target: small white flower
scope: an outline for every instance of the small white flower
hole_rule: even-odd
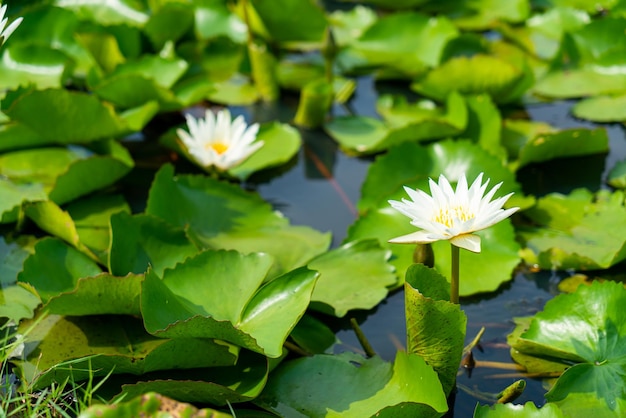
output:
[[[392,239],[389,243],[417,243],[424,244],[442,240],[450,240],[451,244],[474,252],[481,252],[480,237],[472,233],[492,226],[510,216],[520,208],[515,207],[505,210],[501,208],[513,193],[507,195],[491,201],[494,195],[502,183],[497,184],[485,195],[489,179],[482,185],[482,172],[469,188],[464,174],[460,177],[455,192],[445,177],[441,174],[438,184],[429,179],[432,196],[420,190],[414,190],[405,186],[406,191],[412,200],[402,199],[402,202],[390,200],[390,206],[412,219],[410,223],[422,230]]]
[[[231,122],[231,114],[227,108],[218,112],[216,117],[210,110],[206,111],[205,118],[197,119],[190,115],[186,115],[187,124],[189,132],[182,129],[177,129],[177,134],[192,158],[204,168],[215,167],[223,171],[227,170],[238,165],[263,146],[263,141],[255,141],[259,126],[258,124],[247,126],[242,115]]]
[[[4,17],[7,9],[7,5],[3,5],[0,9],[0,45],[4,43],[15,30],[19,26],[23,19],[22,17],[15,19],[7,28],[6,26],[8,22],[8,18]]]

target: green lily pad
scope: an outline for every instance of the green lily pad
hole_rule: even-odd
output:
[[[589,286],[579,286],[574,293],[559,295],[547,303],[543,311],[533,317],[527,330],[520,335],[519,340],[513,342],[512,348],[528,355],[550,357],[569,366],[546,395],[547,400],[555,403],[562,409],[566,416],[579,417],[587,416],[592,410],[599,416],[619,416],[626,412],[624,371],[626,367],[623,339],[626,335],[626,318],[622,307],[626,299],[626,290],[622,284],[607,281],[602,283],[596,281]]]
[[[621,161],[615,164],[615,165],[608,174],[607,183],[613,187],[620,189],[626,189],[626,161]]]
[[[453,91],[447,98],[445,110],[438,108],[431,100],[424,100],[411,104],[401,97],[383,96],[378,100],[377,107],[378,111],[385,119],[387,123],[370,117],[354,116],[341,117],[335,118],[325,126],[326,131],[345,149],[351,152],[361,154],[367,154],[381,151],[403,142],[424,141],[458,135],[466,128],[468,117],[468,111],[464,99]]]
[[[620,232],[622,227],[626,227],[626,213],[624,209],[624,194],[620,191],[615,192],[601,191],[594,195],[586,189],[578,189],[567,195],[554,193],[538,200],[537,205],[526,212],[535,225],[520,232],[520,236],[525,240],[526,247],[531,251],[525,255],[526,261],[545,269],[574,269],[579,270],[607,268],[626,259],[625,239]]]
[[[405,285],[405,308],[407,331],[407,352],[418,355],[422,358],[438,373],[444,392],[448,395],[456,383],[456,377],[459,367],[463,350],[467,320],[459,305],[448,301],[450,287],[446,278],[422,264],[414,264],[407,270]]]
[[[533,402],[528,402],[523,405],[517,405],[509,403],[503,404],[496,404],[492,406],[477,404],[473,416],[475,418],[565,418],[564,414],[554,403],[548,403],[538,409]]]
[[[53,297],[76,288],[77,282],[80,278],[98,275],[102,272],[96,263],[84,254],[57,239],[48,237],[41,240],[34,246],[35,252],[25,260],[23,269],[18,276],[18,281],[31,284],[36,290],[44,303]],[[53,271],[54,275],[49,274]]]
[[[606,130],[602,128],[595,129],[568,129],[544,133],[537,135],[524,144],[519,151],[518,168],[528,164],[552,160],[556,158],[560,158],[605,153],[609,151],[609,140]]]
[[[300,268],[275,279],[260,288],[271,266],[271,257],[265,254],[253,253],[245,256],[234,251],[216,251],[208,250],[166,271],[161,279],[152,271],[148,272],[142,286],[141,306],[146,330],[157,336],[178,338],[185,337],[216,338],[234,343],[273,358],[279,357],[282,353],[282,345],[308,305],[318,274],[305,268]]]
[[[391,265],[387,263],[391,253],[381,247],[377,240],[364,240],[351,242],[321,255],[309,262],[308,267],[319,272],[320,276],[315,287],[311,300],[311,309],[316,310],[342,318],[350,309],[372,309],[387,296],[388,288],[393,287],[397,281]]]
[[[119,0],[113,3],[107,0],[95,0],[86,3],[80,0],[66,0],[57,3],[59,6],[73,11],[82,20],[89,20],[101,25],[118,25],[143,26],[148,19],[148,14],[146,9],[139,6],[143,3],[132,0]]]
[[[290,334],[290,338],[301,348],[307,352],[313,354],[323,354],[337,342],[338,340],[335,334],[324,322],[309,314],[305,314],[296,325]]]
[[[617,72],[609,68],[605,70],[600,67],[590,68],[574,69],[563,71],[552,72],[537,81],[533,88],[533,92],[539,95],[557,99],[576,98],[590,96],[621,93],[625,91],[626,79],[626,72]]]
[[[303,226],[290,226],[287,219],[278,213],[256,194],[243,191],[238,186],[206,177],[183,175],[174,177],[173,166],[165,165],[157,174],[149,194],[146,213],[158,216],[174,226],[185,228],[190,239],[201,248],[215,248],[234,249],[244,253],[265,252],[272,255],[275,260],[271,275],[273,277],[303,265],[311,259],[328,248],[330,236]],[[291,251],[283,251],[287,247]]]
[[[525,90],[532,85],[532,81],[529,77],[529,70],[524,67],[519,67],[503,59],[490,55],[478,54],[471,57],[453,57],[421,78],[417,79],[412,85],[412,89],[423,95],[439,100],[443,100],[453,91],[457,91],[463,94],[488,94],[497,103],[505,103],[517,100]]]
[[[35,309],[41,304],[41,300],[35,289],[30,285],[26,283],[18,283],[10,285],[3,285],[0,289],[0,318],[5,318],[18,324],[23,319],[33,318]]]
[[[465,97],[468,109],[467,125],[465,131],[457,135],[461,138],[467,138],[478,144],[485,150],[491,154],[503,160],[506,160],[506,150],[501,143],[502,123],[502,118],[499,110],[489,95],[482,94],[482,95],[469,96]]]
[[[572,108],[572,112],[576,117],[589,120],[595,122],[626,122],[626,94],[615,96],[604,96],[585,99],[579,102]]]
[[[68,56],[61,52],[45,46],[22,44],[24,45],[17,44],[6,48],[2,53],[2,58],[0,61],[0,88],[5,89],[14,89],[23,85],[32,84],[41,89],[50,88],[58,88],[62,87],[72,69],[71,60]],[[10,67],[5,63],[11,63]]]
[[[240,17],[230,11],[226,4],[218,0],[201,1],[195,8],[194,13],[195,30],[199,39],[213,39],[222,36],[227,37],[237,43],[244,43],[247,36],[247,29],[244,23]]]
[[[113,108],[108,104],[100,102],[95,96],[89,94],[58,89],[50,89],[46,90],[36,90],[26,93],[13,102],[12,106],[3,111],[14,120],[26,126],[51,143],[86,143],[108,138],[121,136],[130,132],[126,124],[115,112]]]
[[[77,382],[92,376],[104,376],[112,371],[116,374],[128,373],[138,375],[157,370],[180,369],[233,365],[237,359],[239,352],[238,348],[224,342],[205,339],[182,338],[171,340],[153,337],[147,334],[140,320],[129,316],[98,316],[66,317],[55,315],[50,315],[37,319],[20,325],[21,332],[28,328],[25,360],[19,362],[25,380],[38,388],[47,386],[54,381],[62,381],[71,375],[73,380]]]
[[[335,10],[327,16],[331,25],[331,28],[336,44],[341,47],[354,43],[378,18],[375,11],[362,5],[357,5],[349,10]]]
[[[460,29],[469,30],[484,31],[490,29],[498,28],[501,22],[520,23],[528,18],[530,11],[530,5],[528,0],[515,0],[503,2],[496,0],[480,0],[468,2],[455,0],[447,1],[439,2],[434,6],[445,12],[453,16],[453,21]]]
[[[213,85],[214,90],[208,94],[207,98],[214,102],[229,105],[251,105],[259,99],[259,93],[258,91],[250,79],[240,74],[234,74],[230,79],[222,81],[216,81]]]
[[[159,56],[144,55],[136,60],[129,60],[117,66],[110,76],[130,75],[130,74],[142,76],[147,79],[153,80],[158,86],[166,88],[171,88],[178,79],[180,79],[189,66],[185,60],[173,58],[163,58]]]
[[[120,400],[139,396],[149,392],[157,392],[181,401],[201,403],[209,403],[222,406],[253,400],[263,389],[267,381],[269,368],[269,362],[266,357],[247,351],[242,351],[235,365],[192,370],[170,371],[159,373],[153,373],[150,380],[131,383],[122,385],[122,392],[115,398]]]
[[[369,65],[384,65],[401,71],[408,75],[413,76],[419,75],[427,69],[439,65],[443,50],[447,42],[458,35],[458,30],[450,20],[443,16],[433,17],[414,12],[398,12],[380,18],[365,30],[361,37],[351,46],[364,57]]]
[[[74,201],[65,207],[73,222],[80,241],[98,256],[100,262],[104,265],[108,265],[109,252],[111,241],[111,233],[110,222],[111,216],[117,213],[130,213],[130,208],[121,195],[98,195]]]
[[[175,416],[168,412],[172,410],[180,416],[209,416],[213,418],[232,418],[230,414],[220,412],[216,410],[208,408],[199,409],[189,404],[179,402],[154,392],[148,392],[142,396],[110,405],[93,405],[80,412],[82,418],[130,418],[140,416],[146,418],[174,418]]]
[[[302,140],[298,131],[289,125],[274,122],[267,124],[262,124],[259,130],[257,137],[257,141],[263,141],[263,146],[241,164],[229,170],[229,173],[238,178],[245,179],[255,172],[285,163],[292,159],[298,152],[302,143]]]
[[[24,183],[14,182],[6,178],[0,178],[0,208],[1,220],[3,223],[8,222],[14,222],[17,218],[17,211],[24,202],[29,202],[42,201],[47,199],[47,195],[42,185],[38,183]]]
[[[143,30],[150,39],[156,50],[160,50],[168,41],[174,42],[178,40],[192,27],[194,20],[194,9],[190,4],[174,2],[166,2],[161,4],[155,11],[154,6],[151,14],[143,29]],[[196,14],[201,9],[196,8]]]
[[[268,40],[274,41],[288,45],[318,43],[322,42],[327,26],[327,21],[323,10],[316,2],[309,0],[277,0],[270,2],[262,0],[252,0],[248,3],[249,9],[251,30],[260,34]]]
[[[383,411],[382,416],[408,417],[412,416],[429,417],[440,416],[447,408],[444,394],[435,372],[419,356],[398,352],[394,365],[385,362],[378,357],[366,359],[351,353],[345,353],[338,355],[317,355],[313,357],[297,359],[283,364],[276,370],[263,393],[255,402],[264,408],[282,416],[306,417],[322,417],[375,416],[380,411],[390,407],[395,409]],[[327,389],[333,387],[332,392]]]
[[[117,314],[140,315],[140,307],[139,303],[142,275],[129,274],[123,277],[116,277],[107,273],[102,273],[94,276],[78,278],[74,288],[61,291],[56,295],[50,297],[44,306],[47,312],[54,314],[79,316],[107,314]],[[35,286],[40,285],[35,281]]]
[[[146,214],[141,214],[132,216],[126,213],[118,213],[110,218],[112,236],[109,263],[109,269],[113,274],[122,276],[128,273],[143,274],[149,267],[157,274],[162,276],[164,269],[173,267],[178,263],[197,253],[198,249],[190,242],[182,229],[173,227],[159,218]]]

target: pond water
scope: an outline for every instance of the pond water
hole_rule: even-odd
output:
[[[515,371],[505,338],[514,329],[513,318],[532,315],[541,310],[546,302],[558,293],[557,283],[569,274],[546,271],[532,272],[522,265],[514,278],[495,292],[462,299],[461,304],[468,318],[466,343],[470,342],[482,327],[486,327],[479,349],[473,350],[477,366],[469,373],[460,373],[453,413],[447,416],[462,417],[471,416],[477,401],[492,403],[495,395],[515,381],[522,378],[526,380],[526,389],[516,403],[531,401],[538,405],[543,405],[545,390],[540,379],[530,379]],[[331,231],[333,235],[333,247],[339,245],[345,237],[347,229],[357,217],[355,206],[359,199],[361,186],[371,160],[346,156],[321,130],[302,131],[305,143],[295,164],[287,171],[266,182],[247,185],[258,190],[261,195],[289,218],[293,224],[307,225],[322,231]],[[626,157],[626,144],[624,130],[620,124],[604,125],[610,135],[610,154],[558,160],[529,166],[520,171],[518,180],[522,183],[525,192],[541,196],[554,191],[566,193],[581,186],[597,191],[613,165]],[[392,361],[396,352],[405,345],[404,296],[401,290],[393,293],[374,310],[365,312],[352,312],[345,318],[334,322],[341,345],[334,348],[336,352],[362,350],[348,322],[349,317],[356,318],[376,352],[385,359]],[[578,120],[568,115],[573,102],[558,102],[545,104],[532,104],[523,109],[510,109],[511,114],[549,123],[559,128],[594,127],[594,124]],[[288,99],[280,105],[259,104],[253,107],[235,108],[233,113],[244,114],[251,120],[260,122],[275,119],[291,123],[298,101]],[[357,90],[354,98],[350,103],[350,111],[360,115],[375,116],[375,103],[379,89],[387,91],[390,87],[397,92],[397,86],[377,85],[369,76],[358,80]],[[334,115],[346,114],[346,108],[335,107]],[[328,323],[332,318],[323,318]]]

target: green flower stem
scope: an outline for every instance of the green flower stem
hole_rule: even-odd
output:
[[[459,270],[460,248],[456,246],[451,244],[451,275],[450,300],[452,303],[459,304]]]

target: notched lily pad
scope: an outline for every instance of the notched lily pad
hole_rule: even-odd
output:
[[[218,251],[208,250],[164,272],[162,278],[152,271],[148,272],[142,286],[141,308],[146,329],[156,336],[178,338],[184,337],[215,338],[222,339],[271,357],[279,357],[282,353],[282,345],[308,306],[317,276],[316,272],[303,268],[292,271],[262,286],[272,262],[272,258],[266,254],[256,253],[245,255],[232,251]]]
[[[398,352],[394,365],[387,363],[377,357],[366,359],[350,352],[337,355],[320,355],[291,361],[283,364],[276,370],[263,393],[255,402],[262,407],[283,416],[334,417],[375,416],[380,410],[383,416],[407,417],[411,416],[430,417],[440,416],[447,408],[444,394],[435,372],[419,356]]]
[[[528,263],[535,264],[544,269],[572,269],[581,270],[607,268],[626,259],[626,239],[621,232],[626,226],[626,212],[624,208],[624,194],[620,191],[613,192],[601,191],[595,195],[585,189],[578,189],[567,195],[554,193],[538,200],[537,205],[526,212],[527,216],[533,221],[533,226],[519,232],[530,252],[524,257]]]
[[[533,402],[528,402],[523,405],[518,405],[509,403],[503,404],[496,404],[492,406],[477,404],[473,416],[475,418],[565,418],[565,416],[556,404],[548,403],[538,409]]]
[[[625,361],[626,315],[623,306],[626,301],[626,290],[622,284],[607,281],[602,283],[596,281],[589,286],[579,286],[575,292],[568,294],[562,294],[549,301],[542,312],[535,315],[531,320],[527,330],[521,333],[518,338],[511,341],[512,349],[528,356],[549,358],[567,368],[554,384],[546,395],[546,399],[557,404],[563,411],[566,416],[579,417],[589,416],[591,411],[602,416],[622,416],[626,411],[624,370],[626,366]],[[546,363],[542,362],[540,371],[545,372]],[[530,367],[532,362],[525,366]]]

